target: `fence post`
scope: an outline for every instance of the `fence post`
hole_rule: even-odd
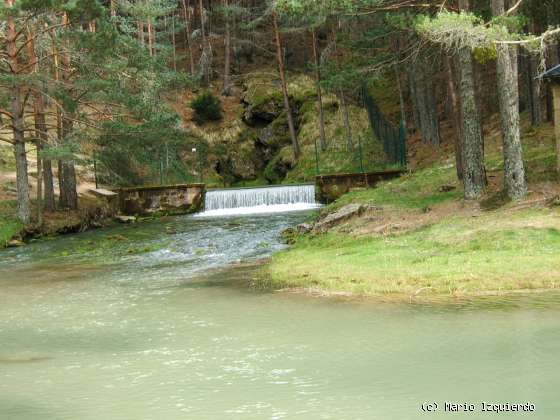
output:
[[[365,171],[364,172],[363,160],[363,153],[362,148],[361,135],[359,135],[358,138],[358,147],[360,166],[360,170],[363,174]]]

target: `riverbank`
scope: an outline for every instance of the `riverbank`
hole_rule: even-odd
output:
[[[554,167],[553,128],[547,125],[536,129],[525,128],[523,137],[530,193],[524,201],[507,203],[500,192],[503,163],[500,157],[499,137],[493,136],[488,139],[486,151],[489,185],[487,195],[478,202],[463,202],[461,185],[457,180],[451,158],[441,159],[398,179],[380,184],[378,188],[350,193],[323,210],[311,234],[296,234],[291,240],[294,244],[289,250],[276,254],[266,268],[260,284],[275,289],[289,289],[324,294],[342,294],[362,296],[397,295],[408,296],[442,295],[463,296],[523,291],[559,289],[560,269],[560,189]],[[336,214],[344,213],[347,209],[354,210],[353,214],[337,220]]]
[[[93,197],[87,196],[81,196],[79,200],[79,210],[62,210],[54,212],[44,212],[43,217],[42,225],[33,224],[25,227],[18,219],[16,215],[16,200],[0,200],[0,249],[7,247],[24,245],[26,241],[43,237],[54,236],[62,234],[80,232],[110,225],[114,222],[113,214],[104,202]],[[33,214],[37,213],[34,208]]]

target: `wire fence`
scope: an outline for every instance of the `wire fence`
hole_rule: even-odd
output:
[[[374,99],[365,87],[362,90],[362,96],[363,104],[367,111],[368,116],[372,133],[381,143],[386,154],[391,162],[402,167],[407,167],[406,133],[406,129],[403,123],[396,127],[388,121],[379,108]]]

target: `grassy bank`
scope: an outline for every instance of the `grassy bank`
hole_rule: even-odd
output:
[[[553,167],[554,157],[552,126],[544,126],[537,129],[526,129],[523,140],[531,192],[525,201],[518,203],[507,203],[500,192],[503,165],[498,135],[489,136],[486,150],[489,184],[488,193],[479,203],[467,203],[462,200],[462,188],[456,178],[451,156],[442,156],[440,160],[398,179],[380,184],[378,188],[348,193],[324,210],[323,214],[332,212],[349,203],[361,203],[373,206],[365,214],[335,226],[324,235],[301,235],[289,250],[275,255],[262,277],[263,285],[277,289],[286,288],[310,289],[326,293],[339,292],[361,295],[398,294],[408,296],[431,294],[471,295],[519,290],[552,289],[560,287],[560,207],[551,204],[551,200],[560,190]]]
[[[509,290],[555,288],[560,286],[560,212],[548,209],[531,209],[508,214],[493,212],[475,217],[451,217],[439,223],[401,234],[352,237],[346,234],[334,232],[319,236],[302,238],[290,251],[276,255],[269,267],[271,286],[278,288],[317,288],[330,292],[348,292],[361,295],[371,295],[392,293],[411,295],[419,293],[472,294],[487,291],[505,291]]]

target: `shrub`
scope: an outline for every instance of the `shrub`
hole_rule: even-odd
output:
[[[199,95],[192,101],[190,105],[194,112],[193,120],[197,123],[202,124],[208,121],[214,121],[222,119],[222,110],[220,100],[210,92],[206,92]]]

